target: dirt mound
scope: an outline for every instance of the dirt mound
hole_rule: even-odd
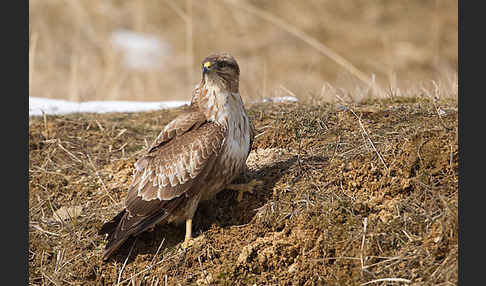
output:
[[[325,104],[267,104],[250,107],[249,114],[259,131],[249,158],[246,179],[258,179],[261,183],[252,194],[245,194],[239,203],[236,193],[228,190],[219,193],[215,199],[200,206],[194,220],[195,244],[185,252],[178,248],[184,237],[184,227],[162,225],[127,242],[113,259],[104,264],[101,259],[105,239],[96,234],[101,225],[120,210],[130,181],[135,160],[161,129],[180,109],[145,113],[121,114],[52,116],[31,118],[29,124],[29,208],[29,263],[30,285],[51,284],[111,285],[120,282],[137,285],[259,285],[357,285],[372,281],[379,282],[400,281],[417,285],[457,282],[458,226],[458,172],[457,101],[432,102],[422,98],[370,101],[355,105]],[[65,215],[60,219],[53,219],[61,208]]]

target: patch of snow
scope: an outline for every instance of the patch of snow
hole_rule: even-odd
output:
[[[267,98],[263,99],[263,102],[284,102],[288,101],[292,102],[296,102],[299,100],[296,97],[292,96],[285,96],[281,97],[277,97]]]
[[[171,53],[171,48],[168,42],[162,40],[158,37],[154,35],[134,32],[129,30],[121,29],[113,31],[110,39],[115,48],[123,53],[123,63],[125,67],[137,70],[148,70],[161,68],[163,64],[169,57]]]
[[[190,101],[170,101],[150,102],[128,101],[95,101],[77,102],[65,100],[34,97],[29,97],[29,116],[39,116],[44,114],[49,115],[60,115],[74,113],[98,113],[121,112],[138,112],[171,108],[179,107],[185,105],[189,105]],[[276,97],[263,99],[263,102],[284,102],[289,101],[294,102],[299,100],[297,98],[290,96],[286,96],[282,97]]]
[[[48,115],[59,115],[73,113],[97,113],[120,112],[136,112],[172,108],[179,107],[190,103],[187,101],[171,101],[149,102],[119,101],[98,101],[76,102],[64,100],[33,97],[29,97],[29,116],[36,116],[41,115],[44,113]]]

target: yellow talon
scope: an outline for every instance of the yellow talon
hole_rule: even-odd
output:
[[[255,187],[263,184],[263,182],[255,179],[252,179],[249,183],[241,184],[231,184],[226,187],[226,188],[238,191],[237,201],[239,202],[243,199],[243,194],[246,192],[253,194],[254,192]]]

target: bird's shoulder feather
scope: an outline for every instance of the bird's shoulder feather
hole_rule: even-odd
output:
[[[134,176],[126,200],[126,210],[133,215],[148,215],[159,209],[164,202],[169,201],[186,193],[195,184],[204,177],[211,168],[220,152],[225,139],[225,130],[218,124],[206,121],[198,112],[190,112],[179,116],[166,126],[145,156],[141,157],[135,164]]]

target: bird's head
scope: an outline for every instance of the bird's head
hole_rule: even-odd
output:
[[[239,75],[240,71],[237,62],[231,54],[225,52],[223,53],[218,53],[212,54],[206,57],[201,63],[203,80],[205,83],[212,82],[223,86],[232,92],[238,92]]]
[[[228,53],[215,53],[206,57],[201,63],[202,73],[202,77],[201,81],[194,91],[191,101],[191,106],[197,107],[205,115],[208,120],[217,122],[223,125],[228,125],[228,121],[230,117],[247,116],[244,107],[243,102],[239,93],[239,79],[240,69],[234,57]]]

